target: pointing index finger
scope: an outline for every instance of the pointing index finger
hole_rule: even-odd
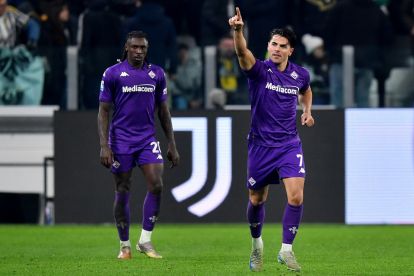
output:
[[[236,14],[239,20],[242,18],[239,7],[236,7]]]

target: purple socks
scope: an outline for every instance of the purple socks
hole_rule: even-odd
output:
[[[115,197],[113,210],[114,212],[114,216],[116,224],[116,226],[118,230],[119,237],[121,241],[125,241],[129,240],[130,213],[129,202],[129,192],[115,192]]]
[[[295,206],[288,204],[287,204],[285,208],[285,210],[284,215],[282,220],[283,226],[283,243],[290,244],[292,244],[298,230],[302,215],[303,211],[303,205]]]
[[[159,211],[160,209],[161,195],[158,195],[148,192],[147,193],[144,201],[143,208],[142,228],[147,231],[152,231],[155,225],[155,223],[158,218]]]
[[[261,233],[265,216],[265,210],[264,203],[254,206],[249,199],[247,210],[247,215],[248,221],[250,225],[251,236],[254,238],[257,238],[261,236]]]

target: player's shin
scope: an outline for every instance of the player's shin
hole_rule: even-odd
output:
[[[250,229],[252,238],[252,249],[250,257],[249,266],[251,271],[261,271],[263,268],[263,243],[261,235],[265,214],[264,202],[257,205],[253,205],[249,199],[247,210],[247,217],[250,225]]]
[[[130,214],[129,201],[129,192],[115,192],[115,197],[113,210],[114,212],[114,216],[119,235],[120,241],[128,241],[129,239]]]
[[[261,235],[265,214],[265,208],[264,203],[259,204],[257,205],[253,205],[249,199],[247,210],[247,218],[250,225],[250,229],[252,238],[259,238]]]
[[[291,246],[295,238],[298,231],[300,222],[302,217],[303,209],[303,205],[295,206],[291,205],[287,203],[282,221],[283,227],[283,238],[282,251],[290,251],[292,250]]]
[[[155,249],[151,241],[152,230],[154,229],[155,223],[158,217],[160,207],[161,195],[148,192],[145,199],[143,209],[143,215],[141,236],[140,237],[136,247],[139,252],[143,253],[149,257],[158,259],[163,258]]]
[[[160,208],[161,196],[162,195],[151,193],[152,192],[147,192],[144,202],[143,207],[142,230],[143,228],[139,242],[140,243],[145,243],[150,241],[151,239],[151,234],[153,229],[154,229],[156,221],[157,221]]]

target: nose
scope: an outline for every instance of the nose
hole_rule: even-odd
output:
[[[136,54],[140,54],[144,53],[144,49],[141,47],[137,47],[134,49]]]

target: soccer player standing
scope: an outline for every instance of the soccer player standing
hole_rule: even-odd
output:
[[[121,62],[106,69],[101,84],[99,100],[98,127],[101,148],[100,153],[101,164],[112,170],[116,186],[115,197],[113,210],[120,241],[120,248],[119,259],[131,259],[131,246],[129,238],[130,216],[129,198],[131,183],[132,168],[139,166],[145,178],[147,186],[147,193],[143,205],[142,232],[135,249],[153,258],[161,258],[152,245],[151,236],[159,212],[162,188],[163,160],[159,143],[155,137],[155,130],[154,115],[156,111],[168,142],[167,158],[172,162],[171,168],[179,164],[179,155],[176,148],[172,125],[170,112],[166,101],[167,97],[166,81],[163,69],[147,62],[146,57],[148,46],[146,34],[140,31],[133,31],[128,34],[123,55]],[[109,128],[109,114],[113,107],[111,123]]]
[[[294,51],[296,37],[292,30],[285,28],[272,30],[267,47],[269,59],[263,61],[256,59],[248,48],[243,33],[244,23],[239,8],[236,8],[236,15],[229,19],[229,25],[234,31],[235,47],[240,66],[248,78],[249,93],[251,104],[251,125],[248,140],[248,165],[247,186],[249,190],[249,198],[247,213],[252,239],[252,250],[250,258],[250,268],[253,272],[262,270],[263,264],[263,243],[261,235],[265,214],[264,204],[268,195],[269,184],[277,182],[279,178],[283,181],[288,200],[282,221],[283,227],[283,240],[281,249],[278,255],[278,262],[286,265],[289,270],[300,271],[300,267],[292,250],[292,244],[298,230],[303,210],[303,194],[305,174],[305,166],[300,139],[297,132],[296,123],[296,106],[299,98],[303,108],[303,113],[301,117],[301,124],[310,127],[314,125],[314,120],[311,114],[312,92],[309,83],[309,73],[303,68],[293,63],[288,60]]]

